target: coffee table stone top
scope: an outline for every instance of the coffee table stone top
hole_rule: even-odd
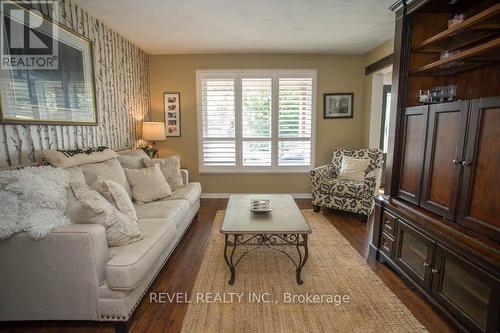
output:
[[[222,234],[243,234],[272,233],[309,234],[312,230],[300,211],[291,195],[285,194],[235,194],[230,196],[221,230]],[[251,199],[271,199],[272,211],[267,213],[255,213],[250,210],[250,203]]]

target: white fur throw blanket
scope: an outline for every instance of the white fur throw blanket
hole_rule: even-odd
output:
[[[65,216],[65,210],[67,199],[67,191],[69,180],[69,175],[64,169],[48,167],[29,167],[18,170],[0,171],[0,239],[5,239],[17,233],[25,231],[31,239],[39,239],[45,237],[53,229],[70,223],[70,219]]]

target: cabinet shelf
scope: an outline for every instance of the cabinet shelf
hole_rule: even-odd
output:
[[[487,42],[468,49],[447,58],[438,60],[420,67],[412,71],[411,74],[424,75],[450,75],[462,72],[475,68],[497,62],[500,60],[500,36]],[[447,64],[460,63],[460,65],[452,66],[449,68],[444,68]]]
[[[412,49],[415,52],[440,52],[446,50],[450,50],[465,47],[479,41],[499,34],[500,26],[499,20],[500,14],[500,2],[490,7],[464,21],[449,28],[425,40],[420,44]]]

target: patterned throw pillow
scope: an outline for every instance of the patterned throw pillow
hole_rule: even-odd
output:
[[[173,192],[180,188],[184,186],[180,169],[180,155],[174,155],[165,158],[145,159],[142,160],[145,166],[150,167],[156,164],[159,164],[160,169]]]
[[[67,168],[86,164],[102,162],[116,157],[118,155],[112,150],[106,148],[108,147],[99,147],[95,148],[80,149],[68,150],[43,150],[42,153],[43,158],[52,166],[57,167]]]
[[[170,187],[162,173],[158,165],[153,165],[155,166],[141,169],[124,169],[132,189],[132,195],[134,200],[139,203],[145,203],[168,197],[172,194]]]
[[[74,197],[80,205],[79,207],[74,201],[69,211],[71,219],[74,223],[81,223],[100,224],[106,229],[107,235],[108,246],[123,246],[141,240],[142,236],[137,224],[136,220],[131,219],[126,213],[121,211],[114,206],[100,194],[85,184],[79,183],[70,183],[70,188]]]

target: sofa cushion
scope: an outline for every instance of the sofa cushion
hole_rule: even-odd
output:
[[[359,198],[363,197],[364,193],[364,185],[362,181],[355,180],[344,178],[332,178],[326,180],[320,184],[320,192],[326,194],[330,194],[342,197]]]
[[[90,186],[99,180],[111,180],[123,186],[132,199],[132,191],[129,183],[126,178],[125,173],[120,163],[117,158],[113,158],[103,162],[84,165],[80,166],[85,176],[86,183]]]
[[[181,200],[157,201],[144,204],[135,204],[136,213],[139,219],[162,218],[166,218],[174,222],[176,226],[180,225],[187,215],[191,207],[188,201],[180,199]]]
[[[175,238],[177,233],[175,225],[172,220],[163,218],[157,219],[144,219],[138,221],[139,228],[143,236],[143,240],[127,245],[108,249],[111,257],[106,266],[106,281],[109,287],[113,289],[130,290],[135,288],[161,255],[169,246]]]
[[[199,199],[201,195],[201,184],[197,182],[192,182],[179,189],[171,196],[162,200],[162,201],[177,200],[183,199],[189,201],[190,205],[194,205]]]

